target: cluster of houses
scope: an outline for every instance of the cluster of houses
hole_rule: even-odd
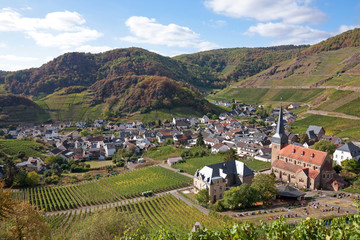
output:
[[[337,174],[333,168],[333,162],[339,164],[347,159],[353,159],[360,161],[360,144],[351,142],[341,145],[341,139],[335,136],[326,136],[323,128],[319,126],[309,126],[306,133],[309,140],[303,145],[296,143],[298,139],[284,130],[287,122],[284,118],[284,114],[281,107],[278,112],[278,118],[274,135],[271,136],[270,148],[266,148],[264,140],[268,138],[255,138],[254,133],[248,134],[241,133],[242,128],[238,129],[235,135],[240,134],[236,137],[222,140],[223,147],[219,142],[216,142],[218,151],[226,151],[225,144],[228,148],[236,146],[240,157],[244,154],[257,157],[255,153],[269,154],[271,161],[271,173],[275,174],[277,181],[300,188],[315,190],[321,189],[338,191],[348,184]],[[251,183],[254,173],[243,163],[235,160],[233,161],[210,165],[204,167],[196,172],[194,176],[193,183],[196,190],[207,189],[210,197],[210,201],[213,202],[223,197],[226,190],[233,186],[238,186],[244,183]],[[331,159],[327,152],[320,151],[309,148],[309,146],[323,139],[327,139],[338,146]],[[250,139],[253,141],[240,141],[234,145],[233,140],[238,138]],[[214,142],[213,138],[205,140],[210,144]],[[292,195],[288,190],[284,196]],[[214,129],[224,129],[220,126]]]

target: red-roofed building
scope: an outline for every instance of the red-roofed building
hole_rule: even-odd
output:
[[[279,120],[276,132],[272,138],[272,156],[271,160],[272,166],[272,171],[278,180],[295,185],[300,188],[319,189],[337,190],[345,186],[345,182],[337,175],[332,166],[332,160],[326,152],[319,151],[288,143],[287,135],[285,134],[282,117],[282,108],[279,114]]]

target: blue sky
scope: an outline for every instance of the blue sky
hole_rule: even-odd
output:
[[[219,48],[244,47],[262,47],[287,44],[313,44],[350,29],[360,26],[360,1],[350,0],[343,1],[301,0],[161,0],[104,0],[100,1],[96,0],[14,0],[10,1],[0,0],[0,70],[17,70],[32,67],[37,67],[64,53],[75,51],[96,53],[118,48],[123,48],[135,46],[147,49],[163,55],[170,56]]]

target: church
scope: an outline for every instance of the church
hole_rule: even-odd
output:
[[[317,190],[321,189],[326,190],[332,190],[337,191],[345,186],[345,182],[334,170],[332,166],[332,161],[327,152],[320,151],[303,147],[299,145],[289,144],[287,135],[285,133],[282,108],[281,106],[279,113],[279,116],[276,131],[272,138],[272,142],[271,147],[272,151],[271,162],[271,170],[279,181],[293,185],[299,188],[305,188],[313,190]]]

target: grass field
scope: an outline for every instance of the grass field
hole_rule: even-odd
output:
[[[187,159],[185,163],[182,163],[171,166],[176,169],[179,168],[192,175],[194,175],[197,169],[200,169],[206,165],[209,165],[217,163],[223,162],[223,155],[210,155],[210,156],[195,158]]]
[[[321,93],[325,89],[300,89],[290,88],[286,89],[266,88],[227,88],[214,95],[209,97],[209,99],[219,100],[224,99],[229,100],[234,99],[246,103],[256,103],[272,101],[295,102],[309,102]]]
[[[249,159],[251,160],[240,160],[242,161],[251,169],[257,171],[263,170],[266,169],[271,168],[271,164],[270,162],[266,162],[254,159]]]
[[[291,131],[295,133],[301,133],[306,132],[309,125],[315,125],[324,127],[327,135],[336,135],[342,138],[347,137],[351,140],[360,140],[360,120],[354,120],[335,117],[317,115],[309,114],[305,114],[303,119],[298,120],[291,124]]]
[[[84,163],[89,164],[90,164],[90,168],[98,168],[107,166],[112,165],[114,165],[112,161],[113,160],[108,160],[110,161],[87,161]]]
[[[146,152],[145,151],[144,157],[148,157],[153,159],[154,160],[165,160],[170,157],[174,157],[181,156],[182,152],[186,152],[190,151],[194,156],[197,152],[201,152],[203,151],[208,152],[210,151],[206,148],[194,147],[189,149],[181,148],[177,148],[171,145],[167,146],[159,146],[161,147],[151,149]]]
[[[26,158],[27,157],[43,157],[43,154],[39,151],[40,149],[43,145],[39,143],[31,141],[23,140],[8,140],[0,139],[0,151],[1,151],[9,155],[15,155],[21,152],[25,153]]]
[[[351,115],[360,116],[360,97],[357,98],[336,109],[335,111]],[[360,96],[360,93],[355,93],[359,96]]]

